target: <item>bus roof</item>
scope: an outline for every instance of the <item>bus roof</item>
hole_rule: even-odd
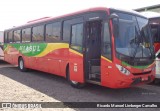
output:
[[[149,19],[151,24],[160,24],[160,13],[148,11],[144,11],[146,12],[141,12],[141,14],[145,16]]]
[[[31,20],[33,22],[28,22],[25,24],[20,26],[9,28],[11,29],[7,29],[9,30],[21,27],[26,26],[28,26],[36,23],[48,21],[57,19],[67,17],[74,15],[83,13],[88,12],[96,11],[101,10],[106,10],[109,8],[101,7],[97,7],[95,8],[91,8],[79,11],[67,14],[54,17],[48,17],[45,19],[43,19],[39,18],[41,19]]]
[[[160,13],[148,11],[144,11],[146,12],[141,12],[142,15],[147,17],[148,18],[155,18],[160,17]]]
[[[26,23],[31,23],[39,21],[44,20],[51,18],[52,17],[44,17],[42,18],[41,18],[29,21]]]
[[[8,30],[17,29],[24,26],[28,26],[38,23],[46,22],[47,21],[51,21],[57,19],[62,19],[60,18],[64,19],[62,18],[67,17],[74,15],[88,12],[99,11],[108,11],[108,9],[113,10],[114,10],[127,13],[130,14],[131,14],[143,17],[145,18],[145,16],[143,16],[139,13],[135,11],[131,10],[127,10],[115,8],[111,8],[110,6],[110,8],[102,7],[93,7],[95,8],[91,8],[75,12],[59,16],[55,17],[45,17],[34,20],[32,20],[23,25],[15,27],[13,27],[9,29],[6,30]]]

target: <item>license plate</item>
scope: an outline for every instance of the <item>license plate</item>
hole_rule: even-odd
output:
[[[147,81],[148,79],[148,77],[142,77],[141,81],[142,80],[143,81]]]

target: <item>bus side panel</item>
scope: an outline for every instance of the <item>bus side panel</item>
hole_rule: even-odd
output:
[[[37,57],[37,61],[36,65],[37,63],[37,68],[42,71],[47,72],[48,72],[48,68],[50,65],[49,63],[47,66],[47,64],[49,60],[43,57]]]
[[[114,70],[112,65],[113,65],[112,62],[111,62],[107,59],[103,57],[101,59],[101,85],[103,86],[112,87],[110,88],[115,88],[116,86],[115,87],[113,83],[117,82],[115,80],[116,76],[115,79],[113,75],[116,75],[116,70],[115,70]],[[114,71],[113,73],[113,69]]]
[[[61,59],[60,64],[60,75],[64,77],[66,77],[66,71],[67,65],[69,62],[69,44],[66,49],[65,47],[61,52],[59,56],[60,56],[60,61]]]
[[[2,49],[1,48],[0,46],[0,60],[4,60],[4,54]]]
[[[71,49],[69,51],[69,64],[70,76],[70,80],[76,81],[77,82],[84,83],[84,79],[83,64],[83,55]]]
[[[16,54],[11,55],[13,56],[13,64],[18,65],[18,63],[19,51],[15,51]]]
[[[30,68],[29,57],[25,56],[19,55],[19,57],[22,56],[24,60],[25,66],[26,68]]]
[[[62,60],[60,64],[60,75],[66,78],[66,72],[67,64],[70,62],[67,60]]]
[[[6,61],[12,64],[17,65],[17,60],[19,53],[19,51],[15,48],[10,45],[8,45],[8,47],[6,51],[5,52],[5,61]]]
[[[49,69],[49,72],[53,74],[60,75],[60,65],[59,60],[53,59],[52,59],[48,61],[47,62],[48,65],[47,65]]]
[[[10,58],[11,60],[10,55],[5,52],[4,55],[4,60],[9,63],[10,63],[10,59],[9,61]]]
[[[47,67],[43,70],[46,72],[50,72],[50,73],[58,75],[63,76],[65,77],[66,73],[66,67],[68,63],[68,48],[64,48],[66,47],[62,48],[60,48],[53,51],[52,51],[45,56],[44,58],[45,58],[44,62],[42,61],[39,63],[43,65],[40,67]],[[68,47],[68,45],[66,46]]]

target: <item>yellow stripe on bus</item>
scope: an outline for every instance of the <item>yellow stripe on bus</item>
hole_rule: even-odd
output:
[[[103,56],[100,57],[107,61],[111,63],[112,63],[112,61]]]
[[[55,50],[63,48],[69,48],[69,44],[65,43],[48,43],[47,46],[44,51],[39,54],[33,57],[42,57]]]
[[[82,56],[84,55],[72,49],[69,49],[69,51],[80,56]]]

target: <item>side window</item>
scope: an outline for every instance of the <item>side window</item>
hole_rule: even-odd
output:
[[[69,42],[70,38],[70,30],[71,26],[69,22],[70,21],[64,21],[63,26],[63,41],[68,42]]]
[[[38,27],[33,27],[32,32],[33,32],[32,35],[32,41],[36,42],[43,41],[44,41],[44,26],[36,26]]]
[[[21,30],[16,30],[18,31],[14,31],[14,42],[19,43],[20,43],[21,39]]]
[[[30,42],[31,40],[31,28],[25,28],[27,29],[23,29],[22,32],[22,42]]]
[[[71,43],[71,48],[72,48],[78,51],[82,52],[82,47],[83,33],[83,24],[82,23],[80,24],[72,25],[71,30],[72,30]]]
[[[48,42],[52,42],[59,41],[60,40],[60,36],[61,24],[60,22],[55,22],[57,23],[47,24],[46,27],[46,41]]]
[[[151,30],[153,39],[155,43],[158,42],[160,42],[160,38],[158,32],[159,32],[158,29],[158,25],[151,25]]]
[[[111,60],[111,40],[110,35],[109,26],[107,22],[105,22],[104,25],[103,37],[102,41],[103,39],[102,44],[102,54],[106,57]]]
[[[68,20],[65,20],[63,23],[63,41],[68,42],[69,44],[70,38],[72,36],[71,33],[71,27],[75,24],[84,22],[83,21],[83,17],[79,17],[77,18],[72,19]]]
[[[13,34],[11,30],[9,33],[8,31],[8,42],[11,43],[13,42]]]

